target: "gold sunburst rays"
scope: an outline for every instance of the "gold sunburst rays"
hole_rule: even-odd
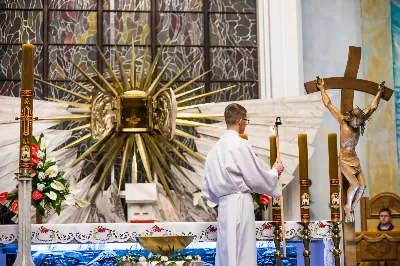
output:
[[[215,125],[202,122],[203,119],[221,121],[223,114],[210,114],[197,112],[196,109],[209,103],[195,104],[194,100],[201,100],[210,95],[231,89],[234,85],[198,95],[190,96],[205,86],[191,88],[193,84],[209,72],[205,72],[178,86],[180,78],[198,58],[191,61],[166,82],[162,80],[165,73],[174,62],[174,56],[169,57],[162,68],[158,68],[158,64],[162,55],[162,46],[150,66],[145,67],[149,49],[146,48],[141,60],[141,66],[136,65],[136,56],[134,43],[132,41],[131,63],[129,69],[125,69],[120,53],[115,46],[116,69],[120,72],[118,76],[98,46],[99,55],[104,64],[108,77],[93,66],[93,76],[85,72],[79,64],[73,64],[76,68],[94,89],[96,95],[89,97],[53,84],[46,81],[39,81],[71,94],[87,103],[79,103],[64,101],[52,98],[47,99],[57,102],[87,110],[87,114],[65,116],[61,117],[44,117],[40,120],[71,121],[82,121],[89,120],[89,122],[69,130],[75,132],[90,129],[90,133],[83,136],[62,148],[68,149],[92,138],[92,144],[71,165],[75,165],[93,154],[91,161],[99,160],[97,165],[93,172],[100,175],[97,183],[90,198],[91,203],[95,200],[97,194],[103,188],[105,181],[117,159],[121,158],[120,172],[118,183],[118,192],[122,189],[127,174],[131,174],[131,182],[138,182],[138,160],[141,160],[145,174],[146,182],[154,182],[153,175],[155,173],[174,205],[169,178],[177,178],[171,168],[173,166],[190,182],[193,188],[197,188],[191,177],[183,169],[183,165],[194,169],[185,156],[189,155],[204,163],[205,158],[180,141],[181,139],[201,141],[201,139],[188,133],[183,129],[175,129],[174,125],[193,128],[200,126],[219,127]],[[92,89],[74,80],[67,78],[81,89],[91,93]]]

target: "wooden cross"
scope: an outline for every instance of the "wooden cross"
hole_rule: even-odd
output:
[[[367,80],[357,79],[357,75],[361,59],[361,47],[356,47],[350,46],[349,49],[348,59],[345,72],[343,77],[338,77],[324,78],[325,86],[324,84],[325,89],[341,89],[341,113],[343,114],[349,111],[353,108],[354,94],[354,90],[376,95],[378,91],[378,84]],[[346,266],[352,266],[357,265],[356,255],[355,232],[355,223],[350,223],[344,222],[345,215],[342,209],[342,221],[343,219],[342,227],[344,239],[344,258]],[[347,204],[347,191],[349,187],[349,184],[346,178],[341,177],[342,183],[342,203]],[[315,79],[304,84],[308,94],[310,93],[317,92],[316,83]],[[386,88],[381,98],[387,101],[392,97],[393,90]]]

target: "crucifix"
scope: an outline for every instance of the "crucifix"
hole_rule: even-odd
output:
[[[378,106],[380,98],[389,101],[394,91],[384,86],[384,81],[380,84],[365,80],[357,79],[357,75],[361,58],[361,48],[350,46],[346,69],[343,77],[336,77],[326,78],[322,80],[317,77],[317,80],[306,82],[305,86],[307,93],[320,92],[325,105],[340,124],[339,179],[341,183],[343,221],[344,249],[345,266],[351,266],[356,265],[355,224],[354,209],[362,195],[366,186],[362,172],[359,159],[355,152],[355,148],[358,142],[359,136],[363,134],[365,123],[371,116]],[[353,108],[354,94],[355,90],[375,95],[374,99],[366,110],[362,110],[359,108]],[[341,87],[341,102],[340,111],[331,104],[329,97],[324,90],[329,89],[337,89]]]

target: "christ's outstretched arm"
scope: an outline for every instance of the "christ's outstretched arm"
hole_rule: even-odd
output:
[[[330,98],[326,92],[325,88],[324,87],[324,80],[317,77],[317,86],[320,91],[321,91],[322,99],[324,104],[335,118],[340,124],[343,120],[343,116],[340,112],[331,102]]]
[[[385,88],[384,83],[386,82],[382,82],[378,87],[378,92],[375,97],[370,104],[368,108],[364,111],[367,120],[371,116],[377,108],[379,104],[380,99],[382,95],[384,92]]]

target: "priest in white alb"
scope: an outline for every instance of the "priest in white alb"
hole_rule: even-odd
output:
[[[248,123],[247,112],[243,106],[234,103],[227,106],[224,113],[227,129],[223,135],[207,155],[203,179],[202,193],[209,200],[218,205],[218,218],[216,258],[216,266],[257,266],[257,255],[255,229],[254,205],[251,193],[255,192],[273,197],[280,197],[280,192],[278,178],[284,169],[283,164],[276,162],[270,171],[265,171],[261,162],[256,155],[248,141],[238,135],[243,134]]]

